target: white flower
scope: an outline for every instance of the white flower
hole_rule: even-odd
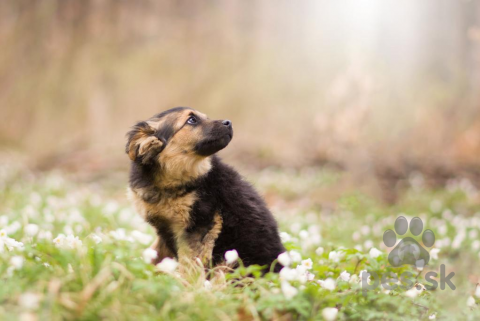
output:
[[[204,284],[204,288],[207,290],[211,290],[212,289],[212,285],[210,281],[209,280],[205,280]]]
[[[351,276],[349,282],[350,284],[354,284],[359,282],[359,277],[355,274]]]
[[[309,235],[308,231],[304,230],[301,230],[299,233],[300,238],[303,240],[307,239],[309,236]]]
[[[17,269],[17,270],[22,268],[24,263],[24,258],[21,256],[13,256],[12,258],[11,256],[10,262],[11,266],[15,269]]]
[[[324,248],[322,247],[318,247],[315,252],[316,252],[317,255],[321,256],[324,252]]]
[[[440,251],[440,249],[438,248],[432,248],[430,251],[430,255],[433,260],[438,260],[438,254]]]
[[[25,226],[24,229],[25,234],[32,237],[36,235],[38,233],[39,229],[38,225],[34,224],[29,224]]]
[[[468,298],[466,303],[468,307],[474,307],[476,305],[475,300],[473,296],[469,296],[469,298]]]
[[[283,267],[285,268],[282,268],[279,274],[280,279],[283,280],[292,281],[297,279],[297,271],[296,269],[292,269],[288,267]]]
[[[2,229],[0,231],[0,239],[6,238],[8,236],[6,230]]]
[[[307,268],[305,266],[301,265],[298,265],[296,266],[297,276],[301,276],[306,274],[307,272]]]
[[[167,273],[171,273],[175,271],[178,265],[178,262],[174,259],[167,257],[166,257],[159,263],[156,266],[159,271]]]
[[[315,277],[315,275],[309,272],[306,272],[306,276],[308,281],[313,281]]]
[[[380,256],[383,253],[377,249],[373,247],[373,248],[370,249],[369,254],[372,258],[376,258]]]
[[[150,235],[145,233],[143,233],[137,230],[135,230],[131,232],[131,235],[135,240],[144,245],[147,245],[151,243],[153,239],[154,238]]]
[[[429,320],[435,320],[436,318],[436,314],[434,314],[436,313],[432,314],[429,316]]]
[[[28,292],[21,294],[18,300],[19,305],[24,308],[30,310],[32,310],[38,308],[40,299],[40,296],[37,294],[29,292]]]
[[[93,234],[90,236],[95,243],[98,244],[102,242],[102,238],[96,234]]]
[[[286,299],[290,299],[294,297],[294,296],[298,294],[298,290],[294,287],[290,285],[287,281],[282,281],[281,285],[281,289]]]
[[[23,250],[23,248],[24,244],[21,242],[19,242],[12,238],[6,237],[2,239],[2,240],[5,246],[11,251],[16,248],[17,249]]]
[[[119,208],[119,204],[114,201],[111,201],[107,202],[103,209],[104,209],[105,213],[110,215],[117,211]]]
[[[52,237],[52,233],[49,231],[40,231],[38,235],[38,239],[51,241],[53,236]]]
[[[331,251],[329,254],[329,260],[333,261],[334,262],[339,262],[342,257],[343,257],[344,253],[339,251]]]
[[[415,287],[417,286],[415,286],[413,287],[404,293],[406,297],[414,298],[418,296],[422,291],[423,290],[419,290]]]
[[[477,285],[475,293],[475,296],[478,298],[480,298],[480,286]]]
[[[284,266],[290,266],[292,260],[287,252],[283,252],[277,258],[279,263]]]
[[[231,264],[237,261],[239,257],[238,254],[239,253],[235,250],[225,251],[225,259],[227,264]]]
[[[62,248],[66,248],[73,249],[81,247],[83,243],[78,237],[71,234],[70,233],[67,237],[63,234],[59,234],[53,241],[53,242],[57,247]]]
[[[323,318],[327,321],[332,321],[336,320],[338,312],[338,310],[337,308],[327,307],[322,310],[322,314]]]
[[[281,231],[280,236],[282,243],[289,242],[291,239],[291,235],[286,232],[282,232]]]
[[[313,267],[313,263],[311,259],[309,258],[305,260],[302,260],[301,265],[307,269],[308,270],[312,269]]]
[[[146,263],[150,263],[155,259],[159,256],[158,255],[157,251],[151,248],[148,248],[144,250],[142,254],[143,256],[143,258]]]
[[[366,240],[363,245],[364,245],[365,250],[366,249],[369,249],[373,247],[373,241],[369,240]]]
[[[348,282],[350,279],[350,275],[346,270],[344,271],[340,274],[340,279],[342,279],[344,281]]]
[[[292,250],[288,253],[290,254],[290,258],[291,258],[293,262],[300,262],[302,259],[301,254],[298,252],[294,250]]]
[[[332,291],[334,290],[336,286],[335,282],[332,278],[328,278],[325,280],[319,280],[318,282],[322,288]]]
[[[110,231],[109,234],[116,240],[120,241],[124,241],[133,242],[134,240],[131,236],[127,236],[126,233],[125,229],[121,228],[118,229],[114,231]]]

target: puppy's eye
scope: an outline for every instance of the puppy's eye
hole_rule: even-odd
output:
[[[190,116],[187,121],[188,124],[196,124],[197,122],[197,120],[195,116]]]

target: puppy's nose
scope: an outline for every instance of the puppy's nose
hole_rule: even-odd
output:
[[[230,128],[232,126],[232,122],[229,120],[224,120],[223,119],[222,124]]]

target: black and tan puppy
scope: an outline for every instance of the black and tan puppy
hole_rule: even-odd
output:
[[[198,258],[205,264],[217,265],[223,262],[225,251],[235,249],[245,265],[257,264],[269,266],[285,250],[280,240],[276,221],[257,192],[232,168],[225,164],[214,154],[228,145],[233,135],[232,123],[228,120],[211,120],[205,115],[191,108],[177,107],[158,114],[148,120],[137,123],[129,133],[126,151],[132,161],[130,177],[130,195],[139,214],[157,230],[158,238],[152,247],[158,251],[157,263],[166,257],[177,257],[179,261]]]

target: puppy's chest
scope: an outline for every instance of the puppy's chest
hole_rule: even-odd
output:
[[[168,224],[170,228],[177,232],[187,228],[191,222],[191,214],[193,206],[197,199],[196,191],[190,192],[180,196],[160,195],[152,202],[148,202],[144,200],[145,191],[142,189],[135,189],[130,191],[129,195],[132,200],[137,211],[144,219],[153,225],[158,228],[157,224]]]

